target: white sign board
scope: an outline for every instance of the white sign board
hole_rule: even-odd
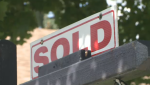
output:
[[[34,79],[38,77],[38,69],[39,67],[49,63],[50,62],[55,61],[55,60],[70,54],[77,51],[81,49],[84,49],[91,50],[92,54],[92,56],[94,56],[101,53],[109,50],[114,48],[118,46],[118,35],[117,16],[117,11],[116,7],[111,7],[101,12],[97,13],[79,21],[61,29],[53,33],[35,41],[31,43],[31,48],[30,46],[31,52],[31,78]],[[102,14],[102,18],[100,20],[99,17],[100,13]],[[41,44],[41,40],[43,40],[43,44]]]

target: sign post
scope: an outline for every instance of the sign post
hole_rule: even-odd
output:
[[[17,65],[16,61],[17,63],[16,52],[16,45],[9,41],[5,40],[0,40],[0,85],[17,85]]]
[[[30,47],[31,51],[31,79],[34,79],[38,77],[38,69],[39,67],[49,63],[50,62],[54,61],[60,58],[75,52],[82,49],[88,50],[92,50],[91,51],[92,56],[94,56],[109,50],[114,48],[118,46],[118,38],[117,15],[117,7],[112,7],[92,15],[88,17],[70,25],[65,27],[60,30],[56,31],[56,32],[46,36],[31,43]]]

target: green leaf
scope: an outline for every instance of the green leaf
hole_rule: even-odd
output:
[[[2,21],[4,19],[7,9],[8,2],[2,1],[0,1],[0,20]]]

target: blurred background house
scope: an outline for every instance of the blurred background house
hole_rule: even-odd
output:
[[[32,37],[26,40],[28,41],[22,45],[17,45],[17,81],[18,85],[22,83],[26,82],[30,80],[30,43],[38,39],[43,37],[56,31],[57,30],[49,29],[41,29],[37,28],[31,33],[32,35]]]

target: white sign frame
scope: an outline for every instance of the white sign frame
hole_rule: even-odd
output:
[[[106,31],[103,29],[98,29],[97,32],[97,36],[103,36],[101,37],[97,37],[97,43],[99,43],[103,41],[106,36],[108,37],[109,36],[109,33],[111,33],[110,42],[104,47],[104,48],[92,51],[92,56],[94,56],[109,50],[115,48],[119,46],[118,26],[117,8],[118,7],[114,6],[110,8],[109,8],[98,13],[92,15],[88,17],[70,25],[63,28],[57,31],[42,38],[35,41],[30,44],[31,54],[31,79],[33,79],[37,78],[38,75],[35,71],[35,66],[38,67],[44,65],[44,63],[41,63],[37,60],[39,63],[35,62],[35,52],[37,52],[37,49],[41,48],[43,46],[44,51],[43,52],[38,54],[38,58],[40,58],[40,56],[42,56],[41,58],[41,62],[44,58],[43,56],[47,56],[47,60],[48,58],[50,63],[52,60],[50,53],[50,52],[53,53],[51,49],[52,49],[56,41],[60,42],[62,40],[58,41],[58,40],[62,38],[63,38],[65,42],[66,43],[70,43],[69,44],[70,46],[68,50],[69,50],[69,54],[73,53],[74,49],[73,46],[73,42],[72,38],[78,39],[74,36],[78,36],[77,35],[79,36],[78,42],[79,40],[79,49],[86,49],[90,50],[92,49],[91,42],[92,44],[91,38],[92,40],[91,35],[93,30],[88,30],[91,29],[97,23],[102,24],[101,28],[102,27],[106,27],[108,28],[109,24],[105,25],[103,25],[107,22],[109,22],[111,27],[111,32],[108,31],[108,36],[106,35],[105,37],[105,35],[107,31],[107,28]],[[62,46],[65,45],[65,44],[62,43],[63,45],[60,45],[58,46],[56,43],[57,48],[54,50],[57,51],[55,55],[56,55],[58,59],[62,57],[63,57],[64,53],[63,54],[64,50],[61,52],[59,51],[65,48]],[[99,16],[101,12],[102,16],[103,16],[101,20],[99,20]],[[43,40],[43,44],[41,44],[41,40]],[[46,50],[44,47],[44,46],[48,48]],[[68,42],[66,41],[67,39],[68,40]],[[66,39],[65,41],[64,37]],[[47,62],[46,59],[45,61]],[[74,41],[76,41],[75,39]],[[101,23],[102,22],[104,23]],[[59,56],[61,57],[58,57]],[[42,58],[43,57],[43,59]]]

